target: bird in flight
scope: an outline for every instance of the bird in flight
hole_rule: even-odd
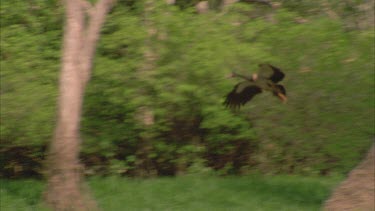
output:
[[[232,72],[229,77],[238,77],[246,80],[237,84],[236,84],[232,91],[226,95],[226,99],[224,103],[225,106],[231,108],[239,108],[245,104],[249,101],[256,95],[262,92],[263,90],[272,92],[274,96],[278,97],[284,104],[287,100],[285,87],[276,83],[280,82],[286,75],[278,68],[268,64],[259,64],[259,72],[251,75],[253,76],[248,77]]]

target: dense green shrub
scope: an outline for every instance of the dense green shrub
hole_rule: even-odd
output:
[[[47,142],[51,138],[54,124],[54,110],[57,92],[57,81],[62,33],[61,29],[62,11],[57,2],[47,1],[30,2],[20,1],[1,2],[1,65],[1,144],[0,149],[1,157],[0,164],[2,168],[1,175],[31,175],[40,174]]]
[[[345,31],[341,21],[320,17],[311,18],[307,24],[297,24],[298,15],[284,8],[262,15],[254,8],[247,4],[235,4],[226,12],[215,12],[199,15],[190,9],[181,10],[174,6],[156,5],[149,18],[158,33],[149,38],[142,14],[142,4],[129,1],[120,1],[107,19],[98,48],[93,75],[86,92],[82,125],[83,147],[81,157],[87,167],[87,174],[112,174],[143,175],[138,172],[142,169],[152,175],[176,175],[209,167],[223,174],[259,172],[268,173],[329,174],[346,172],[356,164],[368,147],[374,135],[374,91],[374,64],[373,31]],[[16,6],[8,2],[1,3],[1,28],[1,154],[2,176],[40,175],[47,144],[53,132],[62,30],[62,8],[57,1],[27,3],[23,1],[16,1]],[[283,106],[269,94],[262,94],[238,112],[227,109],[222,105],[224,97],[237,81],[226,79],[226,75],[233,70],[249,74],[257,69],[257,63],[269,62],[282,68],[288,74],[283,82],[287,88],[289,103]],[[140,106],[147,106],[153,111],[155,119],[153,126],[145,127],[136,119]],[[148,75],[140,75],[139,71],[145,63],[144,50],[151,47],[158,57]],[[147,143],[141,140],[147,136]]]

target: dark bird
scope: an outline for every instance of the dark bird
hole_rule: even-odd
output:
[[[228,94],[224,103],[227,107],[234,108],[238,108],[243,105],[249,101],[256,95],[262,92],[263,90],[272,92],[274,96],[278,97],[284,104],[287,100],[285,87],[276,83],[280,82],[286,75],[278,68],[268,64],[259,64],[259,72],[252,74],[251,78],[232,72],[230,78],[237,77],[241,78],[246,80],[237,84],[236,84],[232,91]]]

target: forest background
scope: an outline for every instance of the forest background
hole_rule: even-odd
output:
[[[81,158],[85,165],[85,175],[123,175],[135,177],[148,177],[210,172],[220,175],[277,174],[291,174],[308,176],[327,175],[345,175],[358,163],[374,140],[374,6],[372,1],[347,0],[343,1],[326,0],[306,1],[283,0],[271,6],[243,1],[222,9],[220,1],[209,1],[210,11],[199,14],[194,6],[198,1],[176,1],[174,5],[168,5],[163,1],[156,1],[151,11],[147,11],[147,19],[152,21],[145,24],[145,5],[143,1],[123,0],[118,2],[107,18],[97,50],[92,78],[86,92],[81,134],[83,140]],[[44,173],[44,162],[47,148],[52,136],[56,118],[56,106],[64,17],[64,11],[60,1],[15,1],[1,1],[1,117],[0,176],[4,178],[20,178],[41,177]],[[288,103],[283,105],[268,93],[256,97],[239,111],[229,110],[222,105],[225,96],[237,81],[225,78],[232,71],[249,74],[257,71],[257,64],[266,62],[279,67],[287,74],[283,83],[287,89]],[[146,128],[139,120],[139,109],[142,105],[153,109],[152,124]],[[146,66],[145,62],[153,61],[150,71],[138,71]],[[148,60],[144,60],[147,51],[153,51]],[[153,33],[149,38],[150,23]],[[148,142],[140,141],[143,137],[147,137]]]

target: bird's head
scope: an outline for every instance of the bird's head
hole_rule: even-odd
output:
[[[235,73],[233,72],[229,73],[226,77],[227,78],[234,78],[235,77]]]

